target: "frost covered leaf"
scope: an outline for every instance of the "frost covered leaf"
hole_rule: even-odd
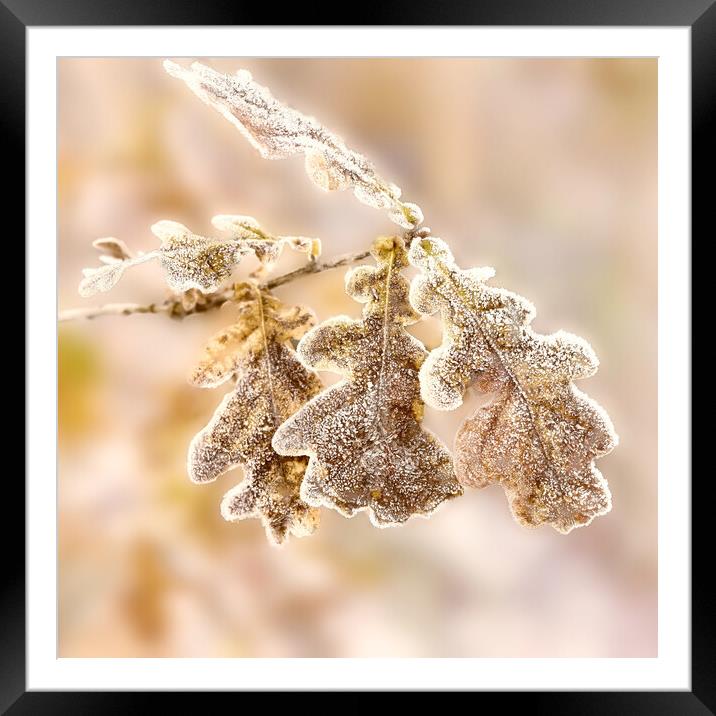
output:
[[[236,287],[237,322],[213,337],[206,348],[204,357],[192,375],[191,382],[198,387],[214,387],[234,376],[235,387],[222,401],[209,424],[193,438],[188,455],[188,472],[193,482],[202,483],[212,481],[235,466],[244,465],[245,479],[223,497],[221,509],[224,518],[231,521],[254,517],[260,517],[272,542],[282,543],[290,533],[301,536],[312,533],[318,524],[319,513],[300,499],[299,492],[307,463],[307,458],[289,458],[278,455],[272,448],[271,440],[276,428],[310,398],[319,392],[321,385],[318,377],[299,362],[290,341],[299,337],[314,323],[313,314],[307,308],[283,305],[278,299],[250,284],[242,284]]]
[[[128,267],[157,258],[164,269],[167,283],[177,293],[199,291],[209,293],[216,290],[228,279],[244,254],[253,252],[260,261],[262,274],[271,269],[279,258],[284,245],[313,257],[320,255],[320,240],[305,237],[273,236],[262,229],[253,217],[233,215],[218,215],[211,220],[214,226],[230,234],[230,239],[209,238],[192,233],[187,227],[177,222],[166,220],[159,221],[150,228],[161,241],[160,249],[134,257],[124,243],[114,238],[96,239],[92,245],[101,252],[100,260],[106,265],[96,268],[83,269],[84,278],[79,287],[80,294],[85,297],[110,290],[119,280]]]
[[[124,242],[113,237],[96,238],[92,243],[93,247],[97,249],[101,253],[100,260],[109,263],[131,259],[133,255]]]
[[[268,271],[273,267],[280,257],[284,246],[287,245],[294,250],[313,256],[320,254],[320,240],[304,237],[282,236],[274,236],[264,230],[254,217],[239,215],[219,215],[212,218],[212,223],[217,229],[229,233],[235,241],[240,242],[255,254],[264,269],[261,273]]]
[[[103,265],[98,268],[86,268],[82,270],[83,278],[79,286],[79,294],[83,297],[90,297],[96,294],[109,291],[119,280],[127,268],[147,261],[157,257],[157,252],[152,252],[123,260],[114,259],[107,263],[106,255],[102,256]]]
[[[105,237],[93,240],[92,245],[100,254],[99,258],[103,265],[97,268],[86,268],[82,270],[84,277],[79,286],[80,296],[87,297],[110,290],[119,280],[128,267],[141,263],[154,257],[154,253],[144,255],[134,256],[123,241],[112,237]]]
[[[591,376],[599,364],[589,344],[581,338],[561,331],[547,337],[535,333],[528,325],[535,315],[534,307],[525,299],[506,290],[488,286],[485,282],[495,274],[490,268],[459,270],[446,244],[437,238],[425,238],[414,241],[409,252],[409,261],[424,272],[411,285],[411,302],[420,312],[428,314],[440,310],[444,327],[443,344],[431,353],[420,370],[422,399],[435,408],[447,410],[460,406],[465,388],[474,382],[480,391],[497,393],[494,401],[463,422],[455,441],[457,476],[463,484],[479,488],[496,481],[504,486],[515,518],[526,527],[548,523],[563,534],[611,510],[611,496],[606,482],[592,461],[610,451],[618,442],[612,424],[602,408],[573,385],[572,380]]]
[[[403,240],[391,237],[376,240],[371,250],[378,264],[377,268],[362,266],[346,274],[346,291],[356,300],[365,304],[362,321],[339,316],[324,322],[302,337],[297,349],[300,358],[308,367],[340,373],[345,379],[309,402],[277,430],[272,444],[282,455],[309,455],[310,460],[300,493],[307,504],[331,506],[347,516],[366,509],[376,527],[402,523],[413,515],[427,515],[445,500],[462,494],[462,489],[454,476],[450,454],[437,438],[420,426],[424,407],[420,397],[418,371],[427,353],[421,343],[403,328],[419,319],[408,303],[408,282],[399,272],[407,263]]]
[[[233,269],[240,261],[242,255],[253,249],[243,242],[207,238],[194,234],[185,226],[173,221],[164,220],[152,225],[151,230],[161,241],[160,249],[133,256],[122,241],[111,238],[97,239],[92,245],[103,253],[100,258],[105,265],[98,268],[87,268],[83,270],[84,277],[79,287],[80,296],[87,297],[110,290],[119,280],[126,269],[149,260],[158,259],[164,270],[168,285],[177,293],[197,289],[205,293],[213,291],[229,278]]]
[[[84,277],[79,286],[79,292],[82,297],[89,297],[101,292],[105,292],[109,290],[118,282],[128,264],[122,261],[121,263],[105,265],[99,268],[89,268],[83,269],[83,275]]]
[[[257,258],[266,269],[272,268],[280,257],[283,248],[284,242],[264,232],[257,221],[252,217],[237,215],[219,215],[212,218],[212,224],[218,229],[230,233],[234,239],[241,242],[254,252]]]
[[[379,177],[373,166],[366,158],[347,147],[341,138],[332,133],[314,119],[284,105],[274,98],[268,89],[255,82],[248,71],[240,70],[232,75],[221,73],[196,62],[186,69],[170,61],[164,61],[164,67],[169,74],[183,80],[194,93],[235,125],[264,158],[281,159],[296,154],[304,154],[307,174],[315,184],[326,191],[343,190],[352,186],[356,196],[361,202],[377,208],[388,210],[391,220],[407,229],[417,227],[423,220],[422,212],[417,205],[400,201],[401,188]]]
[[[166,280],[171,289],[178,292],[196,288],[206,293],[217,289],[223,282],[229,278],[235,266],[240,262],[242,255],[248,250],[240,242],[218,240],[193,234],[187,227],[177,222],[164,220],[153,225],[150,230],[162,241],[159,253],[160,262],[165,272]]]

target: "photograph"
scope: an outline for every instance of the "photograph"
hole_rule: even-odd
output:
[[[57,658],[552,658],[657,659],[659,651],[659,192],[659,57],[397,57],[57,56],[56,59],[57,284]]]

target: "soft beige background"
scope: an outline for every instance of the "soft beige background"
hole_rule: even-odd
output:
[[[579,386],[606,406],[621,437],[621,446],[598,462],[613,490],[614,510],[566,537],[546,528],[526,530],[513,523],[501,488],[471,491],[427,520],[413,520],[400,529],[374,530],[363,513],[350,521],[326,510],[318,534],[273,550],[258,522],[225,523],[219,515],[220,498],[240,477],[240,470],[205,487],[190,484],[184,466],[188,440],[209,419],[224,390],[200,391],[184,381],[205,340],[232,317],[225,311],[175,322],[161,316],[119,317],[61,326],[59,351],[60,656],[656,656],[656,108],[656,60],[273,60],[203,59],[220,70],[250,69],[276,96],[317,117],[374,160],[383,175],[403,186],[405,199],[419,202],[434,233],[450,242],[461,265],[494,265],[495,281],[533,300],[539,311],[533,326],[545,334],[561,327],[590,339],[602,362],[600,372]],[[91,239],[114,234],[136,250],[156,247],[148,226],[162,218],[178,220],[199,233],[211,233],[210,217],[218,213],[250,213],[272,231],[321,237],[326,257],[366,247],[375,235],[394,231],[384,214],[358,203],[349,192],[325,195],[306,179],[300,158],[265,162],[231,125],[162,71],[160,59],[59,61],[59,229],[60,309],[122,300],[151,302],[165,296],[159,267],[148,263],[129,272],[109,296],[84,301],[76,294],[81,267],[97,263]],[[358,316],[361,307],[343,295],[343,268],[281,287],[281,297],[313,306],[321,319],[340,312]],[[474,395],[454,414],[426,410],[426,424],[448,442],[478,401]],[[432,318],[414,330],[431,348],[439,342],[439,326]],[[300,265],[299,255],[284,256],[279,272]]]

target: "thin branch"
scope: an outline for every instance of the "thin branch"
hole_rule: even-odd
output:
[[[161,302],[146,305],[130,303],[115,303],[97,307],[71,309],[60,312],[58,321],[63,322],[81,319],[92,319],[103,316],[130,315],[144,313],[166,313],[173,318],[181,318],[196,313],[202,313],[219,307],[233,296],[233,288],[229,287],[215,293],[206,295],[202,301],[198,301],[192,308],[183,306],[181,296],[173,296]],[[342,255],[325,261],[311,261],[302,267],[259,284],[262,289],[271,290],[306,275],[313,274],[357,262],[369,256],[369,250],[355,253]]]
[[[371,253],[367,250],[361,252],[342,255],[322,262],[318,261],[311,261],[304,266],[291,272],[281,275],[261,284],[262,288],[270,290],[289,282],[304,275],[316,273],[346,265],[359,261],[368,257]]]
[[[129,315],[141,313],[158,313],[167,312],[172,304],[176,302],[175,298],[158,304],[156,303],[146,305],[131,303],[120,303],[106,304],[100,307],[94,307],[70,309],[60,312],[58,321],[62,322],[83,319],[91,319],[99,316],[120,315]]]

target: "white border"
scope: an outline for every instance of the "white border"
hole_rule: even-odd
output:
[[[684,28],[118,28],[28,28],[27,223],[28,306],[27,543],[27,689],[286,689],[315,688],[634,689],[690,689],[690,360],[689,351],[690,239],[690,29]],[[54,261],[56,186],[56,57],[61,56],[307,56],[659,56],[659,180],[659,575],[658,658],[645,659],[211,659],[57,659],[55,450],[56,418],[47,397],[56,394],[56,312],[56,267]]]

